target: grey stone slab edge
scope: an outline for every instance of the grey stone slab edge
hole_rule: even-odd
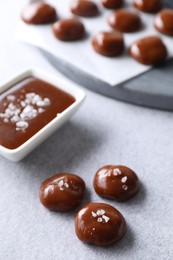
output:
[[[61,60],[56,58],[48,52],[41,50],[44,55],[50,62],[55,67],[61,72],[69,78],[87,88],[98,93],[123,101],[134,104],[148,107],[153,108],[173,111],[173,58],[162,65],[161,65],[139,76],[114,87],[111,86],[103,81],[99,80],[68,64]],[[164,0],[164,5],[169,8],[173,8],[173,4],[172,0]]]
[[[168,110],[173,110],[173,59],[172,59],[163,64],[139,76],[121,84],[113,87],[106,83],[91,76],[61,60],[55,57],[49,53],[40,49],[45,57],[49,60],[52,65],[69,78],[79,84],[91,90],[96,92],[107,96],[113,98],[130,103],[143,106],[159,109]]]

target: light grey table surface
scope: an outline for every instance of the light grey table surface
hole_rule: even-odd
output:
[[[82,259],[94,260],[98,259],[149,260],[173,260],[173,120],[173,113],[165,112],[143,108],[119,102],[91,92],[86,90],[87,98],[80,110],[71,120],[20,163],[13,163],[1,157],[0,160],[0,260],[43,260],[52,259],[73,260]],[[49,212],[40,204],[38,196],[41,182],[55,173],[68,171],[78,174],[86,180],[87,192],[84,204],[89,201],[107,202],[119,209],[126,218],[128,225],[127,233],[124,239],[113,247],[107,248],[99,248],[81,243],[76,237],[74,231],[74,222],[75,212],[63,214]],[[40,67],[55,74],[64,81],[64,77],[53,69],[45,59],[33,48],[15,42],[13,35],[20,10],[25,1],[19,0],[11,1],[1,0],[0,7],[0,83],[22,69],[34,66]],[[128,202],[119,204],[101,199],[93,192],[92,182],[95,171],[105,164],[123,164],[129,166],[137,172],[141,181],[141,189],[137,196]]]

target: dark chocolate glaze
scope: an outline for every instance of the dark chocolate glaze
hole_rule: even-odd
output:
[[[10,149],[14,149],[18,147],[24,143],[28,140],[51,121],[67,108],[75,102],[75,98],[67,93],[48,83],[36,78],[30,77],[17,83],[9,89],[1,94],[0,95],[0,145]]]
[[[98,9],[97,5],[93,2],[88,0],[72,0],[71,2],[70,9],[72,13],[78,16],[89,17],[97,16],[99,12]]]
[[[102,5],[106,8],[111,9],[116,9],[122,7],[123,3],[124,5],[124,0],[100,0],[102,1]]]
[[[86,243],[93,244],[99,246],[108,246],[115,243],[124,237],[126,230],[126,223],[124,218],[118,210],[111,206],[107,204],[101,203],[90,203],[85,206],[77,213],[75,221],[75,229],[77,237],[82,241]]]
[[[124,49],[124,41],[123,36],[120,32],[116,32],[112,31],[113,32],[101,32],[99,33],[93,38],[92,43],[94,50],[98,53],[105,56],[111,57],[121,55]]]
[[[155,36],[149,36],[138,40],[132,44],[129,50],[131,57],[140,63],[144,64],[145,65],[155,65],[165,60],[167,56],[167,49],[163,42],[159,37]]]
[[[121,32],[128,33],[135,32],[141,29],[141,20],[138,14],[134,12],[125,9],[121,9],[121,10],[116,11],[112,13],[109,17],[108,22],[111,27],[115,30],[117,30]]]
[[[155,28],[161,33],[171,36],[173,36],[173,9],[163,9],[163,10],[159,12],[156,16],[154,23]]]
[[[54,22],[57,18],[57,16],[55,8],[43,2],[39,2],[35,3],[32,3],[25,7],[25,8],[22,12],[21,17],[24,22],[30,24],[46,24]]]
[[[97,171],[96,175],[95,175],[93,184],[95,190],[98,195],[107,199],[110,199],[119,201],[119,202],[127,200],[134,196],[137,192],[139,188],[139,183],[137,175],[132,170],[127,167],[119,165],[115,166],[111,165],[106,165]]]
[[[84,26],[80,20],[76,18],[72,18],[68,19],[65,19],[58,21],[52,26],[53,32],[56,38],[63,41],[74,41],[79,40],[83,38],[84,38],[85,34],[85,30]]]
[[[85,184],[83,180],[78,176],[74,174],[64,173],[59,173],[43,182],[40,189],[40,200],[43,205],[50,210],[64,212],[69,211],[73,209],[78,206],[82,201],[84,196],[85,190]]]
[[[134,7],[143,12],[150,13],[154,13],[158,12],[161,9],[162,5],[162,1],[160,0],[133,0],[133,3]]]

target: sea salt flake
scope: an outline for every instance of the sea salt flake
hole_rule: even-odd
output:
[[[25,96],[27,99],[32,100],[36,94],[33,92],[29,93],[28,92]]]
[[[102,218],[102,220],[103,218],[106,223],[111,219],[105,215],[103,215]]]
[[[12,103],[11,102],[8,106],[9,109],[13,111],[14,110],[16,109],[16,106]]]
[[[122,183],[125,183],[127,180],[127,176],[124,176],[121,180]]]
[[[8,118],[4,118],[4,122],[7,123],[9,122],[9,119]]]
[[[98,215],[96,216],[101,216],[105,214],[105,211],[101,209],[99,210],[97,210],[96,214]]]
[[[29,105],[27,105],[23,110],[21,114],[20,113],[20,117],[24,120],[27,120],[35,118],[38,114],[37,110],[36,109],[35,110],[33,106]]]
[[[91,213],[93,217],[97,217],[97,214],[96,213],[92,211]]]
[[[5,113],[5,117],[9,118],[13,116],[14,115],[14,111],[10,110],[12,109],[6,108]]]
[[[18,130],[22,130],[26,129],[29,125],[26,121],[19,121],[17,122],[16,123],[16,128],[17,132]]]
[[[102,216],[101,218],[100,216],[97,220],[97,222],[103,222]]]
[[[5,118],[6,117],[5,113],[0,113],[0,118]]]
[[[43,113],[45,110],[42,108],[38,108],[38,113]]]
[[[121,175],[121,173],[120,169],[116,168],[114,169],[113,170],[113,175],[118,176],[116,175]]]
[[[64,185],[67,189],[69,186],[69,184],[68,183],[64,183]]]
[[[42,107],[49,106],[50,104],[50,100],[48,98],[44,98],[44,99],[37,102],[36,103],[37,106]]]
[[[11,117],[10,121],[11,119],[11,122],[16,122],[20,120],[20,117],[16,115],[12,116],[14,117]]]
[[[58,183],[58,187],[60,187],[64,185],[64,181],[62,180],[61,179]]]
[[[121,187],[125,190],[128,190],[128,186],[124,185]]]
[[[40,96],[37,94],[33,97],[32,102],[32,104],[36,104],[38,102],[42,100]]]
[[[8,95],[7,98],[7,100],[12,101],[16,100],[15,99],[15,96],[11,95]]]
[[[26,105],[27,104],[23,101],[20,102],[20,103],[22,107],[25,107]]]

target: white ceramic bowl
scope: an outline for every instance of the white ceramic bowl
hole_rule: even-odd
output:
[[[22,159],[27,155],[35,148],[46,139],[66,122],[78,109],[84,100],[86,95],[85,95],[84,91],[75,85],[73,84],[61,84],[63,83],[58,80],[58,77],[52,75],[46,72],[39,69],[30,69],[28,70],[23,72],[18,75],[1,86],[0,87],[0,94],[11,87],[18,82],[26,78],[26,77],[33,76],[37,78],[41,79],[59,88],[72,95],[76,100],[73,104],[63,111],[59,116],[55,118],[44,127],[27,141],[16,149],[8,149],[2,146],[0,146],[0,154],[10,160],[14,161],[18,161]]]

